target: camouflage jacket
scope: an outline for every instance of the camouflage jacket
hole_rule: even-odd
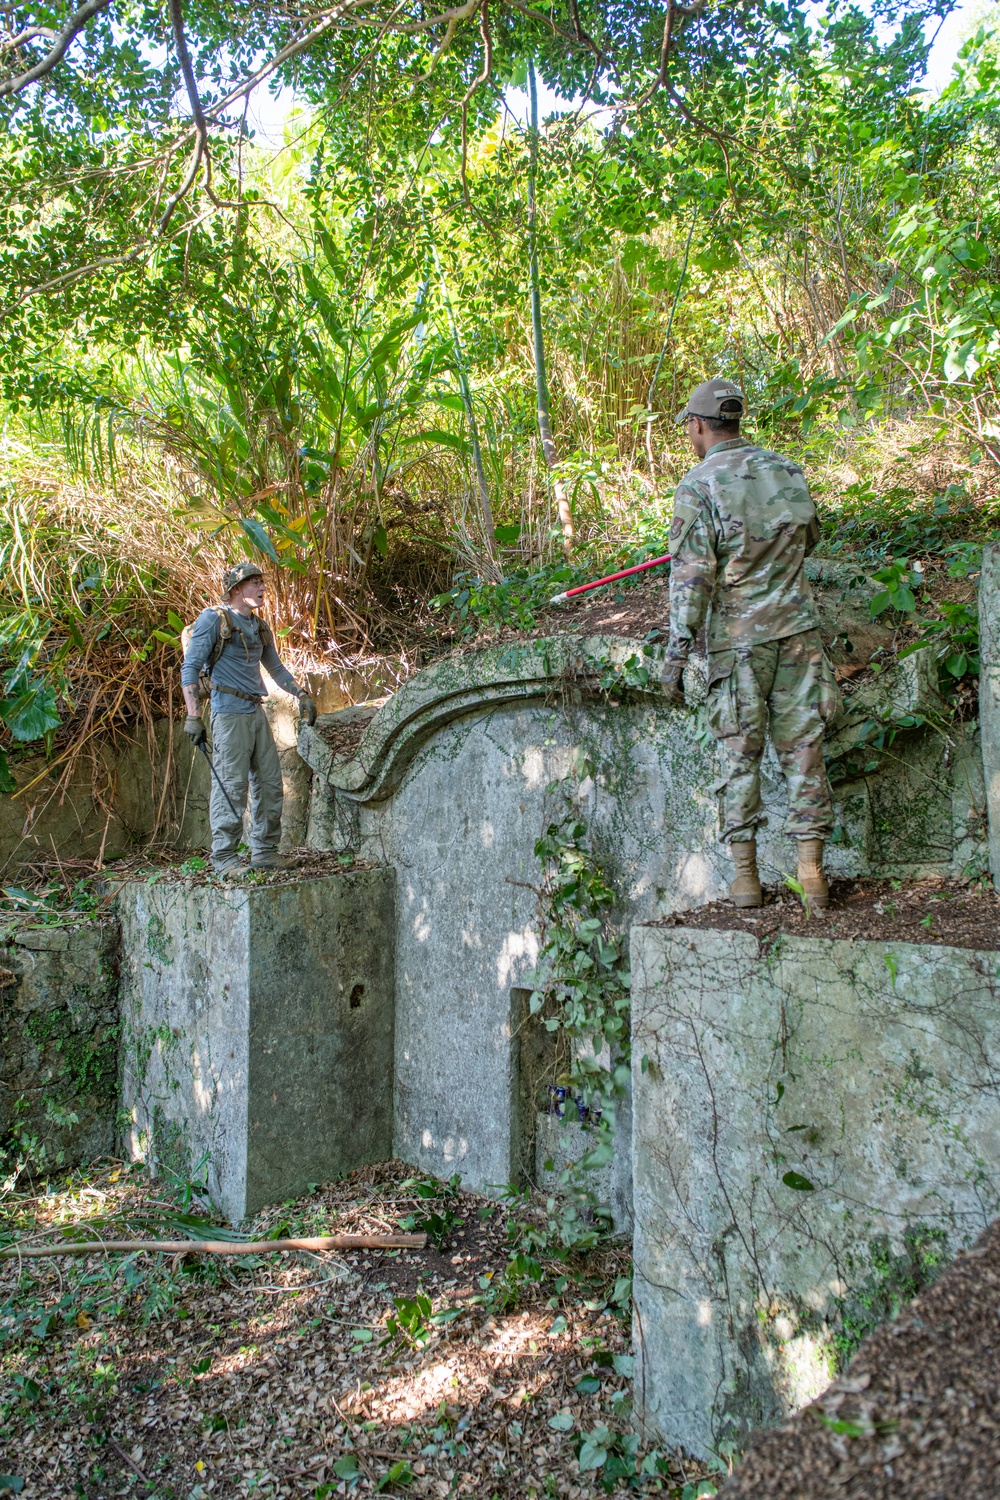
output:
[[[676,487],[671,535],[669,658],[685,659],[708,613],[708,650],[712,652],[784,638],[819,625],[819,618],[802,565],[820,537],[816,513],[802,469],[792,461],[740,439],[718,442]]]

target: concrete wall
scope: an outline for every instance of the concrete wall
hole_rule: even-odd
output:
[[[70,1167],[112,1152],[117,1101],[118,993],[118,930],[114,921],[80,921],[78,925],[31,926],[24,922],[0,926],[0,1139],[5,1145],[26,1137],[35,1138],[45,1153],[33,1152],[33,1168]]]
[[[1000,888],[1000,543],[984,547],[979,597],[980,655],[979,708],[989,827],[989,861],[995,887]]]
[[[117,746],[106,740],[94,740],[82,756],[66,789],[58,789],[62,766],[49,766],[41,756],[17,761],[12,766],[18,789],[14,794],[0,796],[0,872],[9,883],[20,866],[33,861],[52,861],[58,857],[96,859],[101,852],[108,858],[134,852],[147,842],[156,827],[161,838],[184,847],[201,847],[208,842],[208,770],[201,758],[193,763],[190,742],[184,737],[180,721],[173,726],[173,742],[168,764],[166,719],[155,725],[152,747],[145,734]]]
[[[174,721],[168,756],[168,720],[156,722],[151,736],[141,732],[123,743],[97,737],[83,753],[67,787],[59,789],[62,765],[49,765],[41,755],[15,761],[12,768],[19,791],[0,797],[0,875],[6,870],[8,879],[26,862],[64,857],[95,859],[101,851],[108,859],[135,852],[154,836],[161,842],[181,848],[205,848],[211,843],[208,819],[210,773],[203,756],[194,753],[179,719]],[[281,760],[285,800],[282,833],[282,849],[302,847],[307,833],[311,772],[296,750],[299,714],[295,699],[273,686],[265,705]],[[315,673],[308,679],[319,703],[330,710],[346,701],[338,685],[330,678]]]
[[[443,1177],[459,1169],[470,1186],[485,1187],[511,1180],[525,1154],[517,1139],[518,1037],[512,997],[536,961],[538,940],[535,841],[563,804],[551,785],[588,759],[595,771],[578,783],[579,802],[621,904],[615,918],[620,928],[721,897],[731,876],[728,857],[717,842],[716,753],[701,712],[668,708],[657,691],[628,687],[644,660],[641,641],[563,636],[464,653],[417,673],[378,712],[335,714],[299,732],[300,751],[314,771],[309,840],[316,848],[345,848],[397,870],[396,1153]],[[858,750],[862,773],[836,787],[841,842],[829,851],[834,871],[911,874],[959,870],[979,835],[983,796],[978,744],[960,736],[947,766],[938,737],[900,737],[894,744],[891,775],[871,773],[867,745],[885,716],[928,709],[936,697],[927,662],[918,655],[856,696],[832,747],[844,768]],[[765,877],[773,882],[794,868],[795,850],[781,832],[785,790],[770,751],[763,769],[769,824],[760,840]],[[364,731],[354,750],[337,753],[338,737],[351,728]],[[705,695],[697,663],[688,672],[689,693]],[[620,1162],[621,1194],[627,1194],[628,1160]]]
[[[1000,954],[922,945],[781,938],[767,949],[745,932],[645,927],[632,929],[633,1024],[636,1402],[649,1434],[702,1454],[805,1403],[829,1382],[831,1340],[844,1300],[871,1282],[875,1237],[885,1234],[897,1252],[908,1227],[940,1231],[949,1255],[970,1244],[1000,1208]]]
[[[188,1175],[205,1165],[211,1198],[233,1221],[344,1171],[392,1155],[393,955],[393,873],[384,869],[356,871],[286,883],[229,889],[174,880],[126,886],[120,899],[123,935],[122,992],[122,1098],[132,1122],[125,1144],[131,1155]]]

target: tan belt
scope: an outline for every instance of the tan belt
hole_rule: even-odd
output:
[[[264,700],[263,696],[248,694],[230,687],[219,685],[212,683],[213,692],[225,693],[255,704],[261,707]]]

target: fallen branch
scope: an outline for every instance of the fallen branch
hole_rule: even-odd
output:
[[[149,1252],[182,1256],[190,1254],[227,1255],[262,1254],[289,1250],[316,1251],[381,1249],[425,1249],[427,1241],[426,1234],[399,1234],[383,1235],[336,1235],[320,1237],[255,1241],[225,1241],[219,1242],[191,1240],[172,1241],[142,1240],[64,1242],[52,1245],[19,1247],[15,1245],[0,1250],[0,1258],[21,1258],[114,1253]]]
[[[139,1466],[109,1432],[106,1436],[106,1442],[129,1468],[146,1484],[153,1483]]]

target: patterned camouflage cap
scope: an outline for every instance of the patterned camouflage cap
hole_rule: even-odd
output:
[[[744,397],[740,388],[733,382],[720,378],[700,383],[692,392],[684,409],[676,418],[677,424],[683,423],[690,416],[735,421],[740,420],[744,410]]]
[[[246,562],[238,565],[227,572],[224,576],[222,582],[223,594],[228,596],[230,592],[241,584],[253,578],[264,578],[264,573],[260,566],[252,562]]]

